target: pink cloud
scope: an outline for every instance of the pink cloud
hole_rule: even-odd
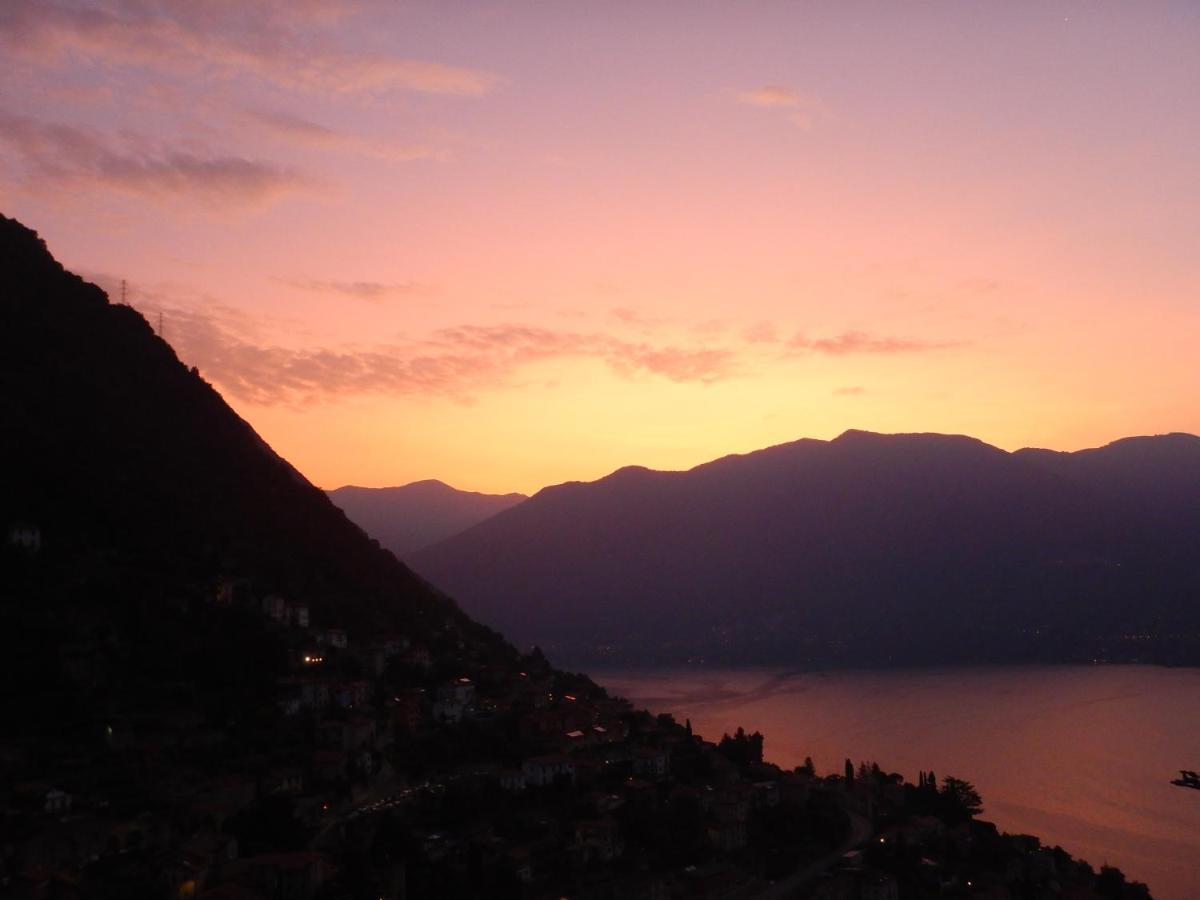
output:
[[[501,80],[489,72],[430,61],[377,54],[346,54],[333,43],[331,25],[365,5],[345,2],[250,2],[174,0],[101,0],[86,9],[56,0],[6,0],[0,10],[0,39],[23,58],[52,65],[75,55],[110,64],[145,66],[173,74],[251,76],[283,86],[339,93],[399,90],[458,96],[480,96],[494,90]]]
[[[203,372],[233,396],[261,405],[286,404],[300,406],[353,394],[432,395],[468,402],[479,392],[509,385],[524,367],[548,360],[600,359],[622,378],[659,377],[678,383],[710,384],[738,376],[743,372],[741,354],[733,348],[628,341],[606,333],[561,330],[525,324],[463,325],[440,329],[423,338],[397,344],[368,347],[326,347],[288,348],[264,344],[251,324],[211,307],[167,309],[168,337],[186,361],[199,365]],[[849,331],[839,337],[791,344],[806,351],[831,354],[915,352],[953,345],[904,339],[872,337]],[[860,386],[836,389],[835,396],[857,396],[866,392]]]
[[[442,160],[448,153],[431,142],[370,139],[355,135],[343,133],[300,116],[278,110],[247,109],[242,112],[242,118],[255,125],[264,132],[289,144],[300,144],[336,150],[343,150],[397,162],[404,162],[425,159]]]
[[[770,84],[758,88],[734,93],[735,99],[741,103],[762,108],[786,111],[788,119],[795,124],[807,129],[813,126],[826,110],[818,99],[781,85]]]
[[[797,107],[807,103],[806,98],[798,92],[786,87],[775,85],[767,85],[759,88],[738,93],[737,97],[740,102],[750,105],[765,107]]]
[[[871,335],[860,331],[847,331],[833,337],[813,339],[798,334],[788,342],[788,346],[794,350],[811,352],[838,356],[860,354],[901,354],[944,349],[959,346],[956,342],[935,341]]]
[[[146,146],[129,137],[119,144],[90,129],[33,119],[0,110],[0,144],[12,150],[26,175],[51,182],[58,190],[97,187],[156,197],[187,195],[221,206],[258,205],[288,193],[314,186],[312,180],[300,173],[272,163],[229,155],[207,155],[171,147]]]
[[[694,382],[709,384],[731,377],[735,372],[733,352],[725,349],[693,349],[673,347],[653,347],[642,345],[635,346],[615,344],[605,356],[610,365],[619,373],[626,375],[643,371],[659,375],[679,383]]]
[[[602,360],[622,377],[658,376],[679,383],[711,383],[735,375],[732,350],[632,343],[601,333],[571,332],[514,323],[495,325],[463,325],[439,330],[424,338],[395,345],[291,348],[263,343],[257,328],[242,315],[215,304],[179,305],[150,294],[141,297],[139,305],[152,321],[163,310],[167,337],[187,364],[193,364],[231,396],[260,405],[307,405],[353,394],[433,395],[468,403],[479,392],[510,384],[523,367],[545,360],[583,358]]]
[[[767,321],[761,321],[750,326],[743,331],[743,337],[746,342],[754,344],[775,343],[779,341],[778,330],[774,323]]]
[[[269,131],[279,136],[302,143],[315,144],[336,144],[345,140],[345,135],[328,127],[293,114],[277,110],[247,110],[245,114],[247,118]]]
[[[315,293],[336,294],[361,300],[372,301],[380,301],[398,296],[426,295],[431,292],[431,287],[415,282],[394,283],[363,280],[350,281],[338,280],[278,279],[283,283],[298,289]]]

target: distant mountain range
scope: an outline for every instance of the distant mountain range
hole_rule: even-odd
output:
[[[438,480],[423,480],[398,487],[376,488],[346,486],[328,492],[331,499],[349,518],[399,557],[405,558],[412,553],[452,536],[527,499],[525,495],[517,493],[496,495],[458,490]]]
[[[573,662],[664,662],[699,658],[731,662],[883,664],[1004,660],[1148,659],[1163,662],[1200,661],[1200,438],[1185,434],[1129,438],[1098,449],[1067,453],[1028,449],[1010,453],[968,437],[932,434],[885,435],[850,430],[832,441],[804,440],[711,462],[681,473],[627,467],[595,482],[561,484],[411,557],[413,567],[453,594],[469,612],[520,641],[537,642]]]

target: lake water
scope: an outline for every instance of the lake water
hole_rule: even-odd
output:
[[[820,773],[841,772],[845,757],[876,762],[915,781],[919,769],[968,779],[983,796],[986,818],[1008,832],[1032,833],[1099,867],[1103,862],[1120,867],[1128,877],[1148,883],[1157,900],[1200,899],[1200,792],[1169,784],[1179,769],[1200,769],[1200,670],[1128,666],[1097,666],[793,673],[771,670],[656,670],[595,672],[598,683],[650,710],[691,719],[694,730],[712,741],[740,726],[765,733],[765,758],[787,768],[812,757]]]

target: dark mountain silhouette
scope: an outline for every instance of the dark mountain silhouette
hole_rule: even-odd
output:
[[[522,504],[412,557],[415,568],[455,595],[471,613],[520,640],[535,641],[586,660],[611,653],[626,662],[701,657],[742,661],[841,661],[862,663],[1135,657],[1126,635],[1196,633],[1200,614],[1200,438],[1183,435],[1131,439],[1082,453],[1006,452],[968,437],[928,434],[883,435],[850,431],[831,441],[803,440],[709,463],[681,473],[627,467],[593,483],[571,483],[545,489]],[[1157,649],[1167,659],[1193,652],[1189,644]]]
[[[517,493],[494,495],[458,490],[438,480],[423,480],[398,487],[376,488],[345,486],[328,492],[333,501],[349,518],[399,557],[405,557],[413,552],[445,539],[527,499],[525,495]]]
[[[362,633],[382,628],[426,629],[452,621],[476,629],[455,605],[364,534],[327,497],[274,452],[193,368],[189,371],[137,311],[110,302],[100,289],[61,268],[35,233],[11,219],[0,217],[0,428],[0,528],[21,521],[41,527],[44,555],[90,590],[105,582],[130,590],[121,572],[154,582],[160,592],[205,592],[209,583],[224,576],[246,579],[311,606],[314,624],[337,624]]]

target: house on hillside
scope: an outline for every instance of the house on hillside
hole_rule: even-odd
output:
[[[753,784],[754,792],[752,804],[757,808],[771,808],[779,805],[781,801],[781,792],[779,783],[774,781],[762,781]]]
[[[339,682],[332,688],[334,701],[343,708],[354,708],[366,706],[370,700],[372,685],[370,681],[363,679]]]
[[[46,792],[44,808],[46,813],[55,814],[63,814],[71,811],[72,801],[72,796],[68,793],[60,789],[52,788]]]
[[[304,710],[322,710],[327,708],[331,701],[331,691],[329,682],[321,679],[313,678],[284,678],[276,680],[279,691],[279,705],[284,714],[294,714]]]
[[[348,640],[345,630],[341,628],[318,629],[314,633],[315,640],[321,645],[343,650],[347,648]]]
[[[498,774],[498,781],[500,788],[508,792],[515,793],[523,792],[526,788],[526,777],[523,771],[518,769],[503,769]]]
[[[559,778],[567,779],[574,785],[576,772],[574,762],[567,756],[558,754],[530,758],[524,761],[522,768],[527,784],[541,787],[554,784]]]
[[[668,773],[670,768],[670,752],[663,748],[654,748],[640,747],[633,752],[633,769],[636,774],[644,777],[659,778],[665,777]]]
[[[403,664],[410,667],[420,669],[429,669],[432,665],[432,655],[428,649],[422,646],[414,645],[403,651],[400,655],[400,659]]]
[[[475,702],[475,686],[469,678],[462,677],[440,686],[437,690],[433,707],[433,715],[436,720],[447,722],[460,722],[466,710]]]
[[[71,795],[49,784],[42,782],[30,782],[12,785],[11,799],[17,808],[27,811],[36,811],[51,814],[63,814],[70,811],[72,803]]]
[[[217,583],[213,598],[215,603],[220,606],[248,606],[252,597],[252,584],[249,578],[228,576],[220,579]]]
[[[580,821],[574,825],[574,843],[570,849],[577,864],[585,865],[593,861],[609,862],[623,855],[625,847],[622,836],[615,820],[609,817],[599,819]]]
[[[393,726],[399,731],[410,733],[417,731],[422,725],[425,700],[425,692],[420,689],[409,689],[395,693],[387,702],[387,706]]]
[[[286,620],[288,606],[285,598],[278,594],[270,594],[263,598],[262,603],[262,609],[264,614],[274,621],[278,622],[282,622]]]
[[[410,641],[406,636],[398,634],[385,634],[378,637],[374,643],[374,647],[388,657],[399,655],[410,646]]]
[[[736,820],[719,820],[710,824],[708,830],[709,841],[715,848],[723,852],[730,852],[742,849],[747,846],[747,831],[745,822]]]
[[[296,766],[280,766],[269,770],[262,776],[262,789],[264,793],[272,795],[298,795],[304,790],[304,770]]]
[[[377,676],[383,674],[390,660],[401,655],[408,649],[410,642],[406,636],[394,634],[387,634],[379,637],[371,644],[369,651],[369,662],[372,670]]]
[[[9,546],[28,552],[35,553],[41,549],[42,543],[42,535],[39,526],[26,523],[17,523],[10,527],[7,538]]]

